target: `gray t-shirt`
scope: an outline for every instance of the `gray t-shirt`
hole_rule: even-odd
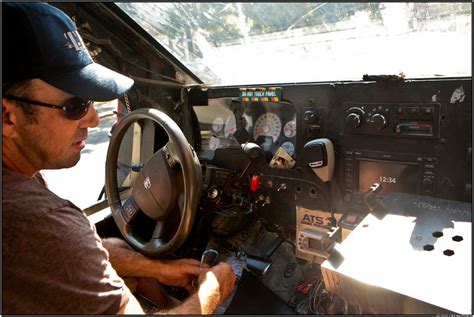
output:
[[[48,190],[40,174],[30,178],[3,167],[3,197],[2,201],[3,227],[3,247],[2,251],[3,263],[3,314],[115,314],[128,300],[123,281],[109,263],[109,256],[96,232],[95,228],[80,209],[68,201],[60,198]]]

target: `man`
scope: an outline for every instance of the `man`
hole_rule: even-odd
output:
[[[230,266],[224,263],[201,271],[198,260],[186,259],[171,261],[151,259],[130,249],[121,239],[102,241],[81,210],[68,201],[60,198],[48,190],[39,172],[43,169],[56,169],[72,167],[78,162],[87,137],[87,129],[98,125],[98,116],[91,101],[112,100],[126,92],[133,84],[133,80],[93,62],[71,19],[60,10],[43,3],[3,3],[3,66],[2,100],[3,162],[3,250],[3,314],[63,314],[144,313],[138,302],[118,274],[140,278],[154,278],[165,284],[189,288],[192,280],[198,277],[198,290],[179,305],[166,313],[210,313],[229,296],[234,287],[235,279]]]

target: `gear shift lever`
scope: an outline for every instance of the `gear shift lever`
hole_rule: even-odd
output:
[[[202,254],[201,258],[201,262],[200,266],[202,270],[204,264],[210,265],[208,266],[211,267],[215,265],[218,259],[219,255],[218,251],[214,249],[206,249]]]
[[[253,162],[259,157],[263,154],[263,152],[260,146],[256,144],[251,142],[248,142],[241,145],[243,151],[249,156],[250,160],[239,177],[239,179],[243,179],[242,178],[245,174]]]

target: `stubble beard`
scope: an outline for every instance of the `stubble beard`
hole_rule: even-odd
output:
[[[30,163],[34,166],[36,170],[69,168],[75,166],[79,161],[81,156],[81,152],[73,153],[69,151],[57,154],[48,152],[48,146],[49,142],[43,138],[38,138],[38,134],[32,135],[28,135],[28,133],[23,136],[21,144],[17,144],[19,150],[26,159]]]

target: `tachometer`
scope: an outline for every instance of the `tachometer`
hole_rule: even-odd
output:
[[[232,113],[227,119],[225,125],[225,131],[224,129],[225,134],[225,138],[227,138],[231,135],[233,135],[236,131],[236,119],[234,114]]]
[[[255,141],[260,136],[264,136],[271,137],[274,143],[277,140],[281,132],[282,124],[281,126],[281,121],[277,114],[269,112],[259,117],[255,123],[253,130],[253,137]]]

